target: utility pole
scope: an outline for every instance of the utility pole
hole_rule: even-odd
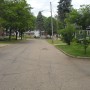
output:
[[[50,6],[51,18],[51,24],[52,36],[52,44],[53,42],[53,24],[52,13],[52,3],[50,1]]]

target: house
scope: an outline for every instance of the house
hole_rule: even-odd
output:
[[[86,34],[86,38],[90,39],[90,26],[85,29],[87,30],[79,30],[76,32],[75,33],[75,38],[81,39],[85,38],[85,34]]]

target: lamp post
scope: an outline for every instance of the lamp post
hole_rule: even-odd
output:
[[[50,1],[50,6],[51,18],[51,24],[52,36],[52,44],[53,42],[53,24],[52,13],[52,3]]]

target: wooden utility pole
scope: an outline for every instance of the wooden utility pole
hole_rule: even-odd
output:
[[[51,18],[51,24],[52,36],[52,44],[53,42],[53,24],[52,13],[52,3],[50,1],[50,6]]]

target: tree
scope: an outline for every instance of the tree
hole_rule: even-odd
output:
[[[51,25],[51,17],[48,17],[46,20],[45,25],[45,29],[47,33],[47,34],[52,35]],[[55,18],[52,18],[53,20],[53,32],[54,34],[57,33],[57,22]]]
[[[40,38],[41,36],[41,31],[45,30],[44,29],[44,22],[43,17],[41,11],[39,11],[36,21],[36,30],[37,28],[40,32]]]
[[[45,29],[47,34],[52,35],[51,26],[51,17],[48,17],[45,22]]]
[[[35,30],[36,22],[36,17],[32,14],[31,14],[29,19],[28,22],[29,26],[28,29],[31,30]]]
[[[4,13],[5,5],[4,0],[0,0],[0,25],[2,28],[2,24],[5,22],[4,18],[1,17],[5,14]]]
[[[73,38],[74,38],[75,26],[69,23],[68,23],[66,27],[64,28],[66,29],[62,29],[61,32],[62,37],[65,42],[69,45],[70,45]]]
[[[32,8],[25,2],[27,1],[22,1],[24,0],[20,1],[17,7],[16,12],[18,17],[17,21],[18,25],[17,23],[17,29],[21,34],[21,40],[22,38],[23,31],[24,33],[25,31],[30,29],[31,27],[32,29],[32,18],[33,16],[30,10]],[[17,31],[16,30],[16,32],[17,32]]]
[[[31,10],[31,6],[27,4],[28,3],[24,0],[4,0],[6,1],[1,0],[4,1],[2,3],[4,4],[1,5],[2,7],[0,7],[1,9],[3,7],[3,11],[0,10],[0,12],[3,14],[0,14],[0,22],[1,20],[5,22],[2,24],[4,28],[8,29],[9,31],[9,39],[11,39],[11,35],[12,31],[16,32],[16,41],[17,39],[17,32],[18,30],[21,34],[22,37],[22,33],[26,30],[28,30],[28,28],[32,28],[33,14],[32,16]]]
[[[80,16],[79,23],[79,25],[81,25],[83,30],[85,30],[89,25],[90,27],[90,5],[81,5],[81,6],[78,12],[79,12]]]
[[[68,22],[72,24],[77,24],[78,25],[80,17],[80,15],[77,9],[72,8],[70,13],[67,14],[65,20],[64,20],[67,24]]]
[[[58,13],[59,19],[64,25],[64,19],[66,18],[66,14],[70,12],[71,10],[71,0],[60,0],[59,3],[58,7],[57,5],[58,9]]]
[[[84,47],[84,51],[86,55],[87,49],[87,48],[89,45],[89,40],[87,38],[87,31],[86,30],[88,26],[89,28],[90,24],[90,5],[81,5],[81,6],[78,12],[80,15],[79,21],[78,22],[80,23],[78,23],[81,27],[82,25],[83,34],[82,43]]]

